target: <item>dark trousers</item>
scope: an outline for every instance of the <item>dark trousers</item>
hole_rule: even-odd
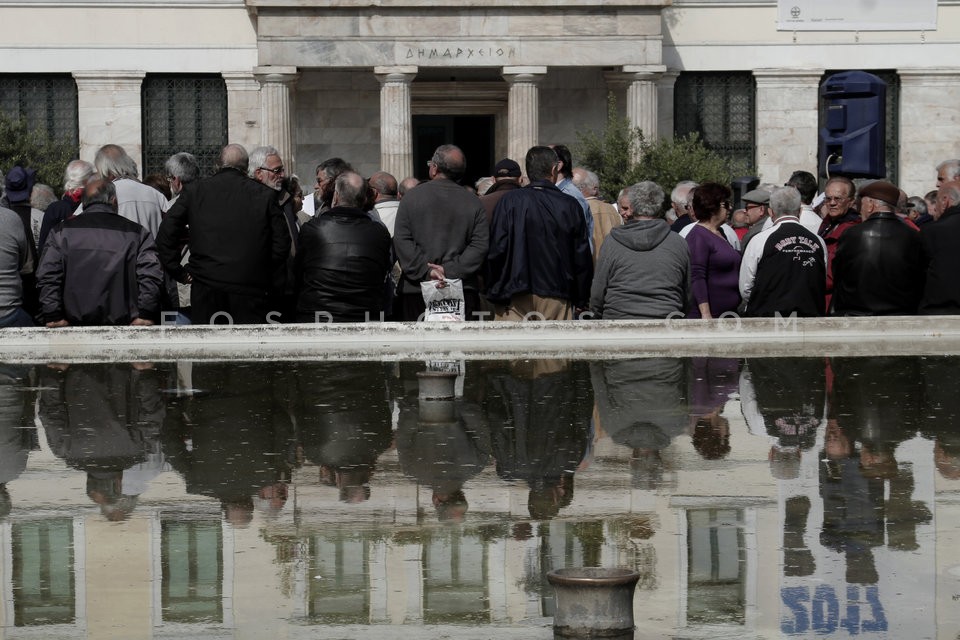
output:
[[[191,289],[191,319],[194,324],[267,324],[267,315],[270,310],[266,295],[248,295],[226,292],[209,286],[194,280]],[[276,317],[275,322],[280,320]]]

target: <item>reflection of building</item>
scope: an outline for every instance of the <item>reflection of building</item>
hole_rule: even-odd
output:
[[[0,49],[0,107],[76,141],[86,159],[105,141],[125,145],[147,173],[160,170],[164,157],[182,149],[197,153],[206,167],[226,140],[252,146],[267,142],[279,148],[287,165],[305,176],[322,159],[341,155],[367,175],[380,167],[400,176],[425,172],[425,161],[436,144],[456,138],[482,173],[504,155],[519,159],[533,142],[575,142],[574,130],[600,127],[605,116],[607,91],[613,91],[624,114],[650,138],[699,131],[709,144],[757,170],[764,180],[780,184],[797,168],[813,170],[817,163],[818,87],[826,72],[840,66],[880,72],[889,83],[887,143],[891,177],[916,194],[933,187],[933,164],[952,155],[960,75],[941,61],[954,59],[960,7],[940,1],[938,28],[924,31],[777,31],[777,7],[772,3],[674,0],[606,0],[583,7],[555,0],[520,7],[503,1],[469,5],[453,1],[368,3],[348,0],[333,7],[318,0],[132,0],[121,7],[111,0],[53,2],[0,2],[0,23],[13,26]]]

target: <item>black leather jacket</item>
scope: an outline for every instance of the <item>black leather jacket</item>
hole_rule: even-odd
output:
[[[307,222],[300,230],[296,260],[296,268],[298,287],[297,312],[299,322],[311,322],[315,320],[315,312],[328,312],[330,317],[322,313],[319,322],[360,322],[366,320],[366,312],[374,321],[384,309],[385,279],[392,264],[390,235],[385,226],[371,219],[364,211],[355,208],[335,207]]]
[[[849,229],[840,237],[833,265],[834,291],[831,307],[831,315],[863,316],[880,315],[916,315],[924,285],[925,273],[922,246],[918,232],[909,227],[892,212],[878,212],[864,222]]]

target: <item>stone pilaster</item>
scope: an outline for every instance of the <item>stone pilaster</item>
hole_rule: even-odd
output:
[[[222,75],[226,84],[228,108],[228,142],[242,145],[249,150],[261,144],[261,123],[260,84],[252,73],[246,72],[224,72]]]
[[[515,160],[523,167],[526,154],[531,147],[539,144],[539,82],[546,76],[547,66],[516,66],[502,68],[502,74],[509,84],[508,103],[508,157]]]
[[[661,75],[657,83],[658,101],[658,136],[661,138],[673,138],[674,124],[675,84],[680,72],[673,70],[669,70]]]
[[[295,148],[293,143],[294,113],[292,102],[292,89],[298,78],[297,67],[287,66],[260,66],[253,69],[254,75],[261,85],[260,95],[261,113],[260,123],[261,127],[260,144],[273,146],[279,151],[288,175],[295,172]]]
[[[72,73],[78,88],[78,126],[81,158],[92,162],[98,148],[107,143],[121,145],[142,170],[142,115],[141,92],[145,71],[84,71]]]
[[[411,98],[411,84],[417,73],[417,66],[399,66],[397,67],[375,67],[374,72],[381,84],[380,101],[380,169],[394,175],[398,181],[413,174],[413,152]]]
[[[936,165],[945,160],[960,157],[956,147],[957,133],[960,129],[960,68],[917,68],[898,70],[900,85],[899,186],[911,195],[921,195],[936,187]]]
[[[768,69],[754,70],[756,85],[756,165],[761,181],[782,184],[796,170],[806,170],[817,176],[819,84],[824,70]]]

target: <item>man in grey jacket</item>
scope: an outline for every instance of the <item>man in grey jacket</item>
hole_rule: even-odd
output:
[[[665,217],[663,190],[653,182],[642,182],[625,188],[618,196],[618,208],[626,223],[612,230],[599,255],[591,291],[590,307],[595,315],[604,319],[623,319],[634,318],[665,319],[673,316],[682,317],[688,308],[690,293],[690,261],[687,243],[677,234],[671,233]]]
[[[444,145],[437,148],[429,165],[430,180],[409,191],[400,202],[394,229],[394,246],[403,274],[399,288],[399,315],[402,320],[415,322],[426,310],[419,283],[430,280],[462,279],[464,288],[464,310],[468,320],[476,319],[475,311],[479,309],[478,272],[483,264],[488,249],[489,231],[483,207],[478,197],[457,184],[467,168],[464,153],[455,145]]]

